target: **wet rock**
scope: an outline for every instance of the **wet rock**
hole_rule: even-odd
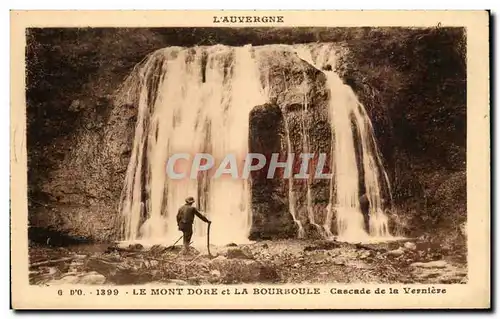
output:
[[[106,277],[96,272],[90,272],[80,277],[78,281],[79,284],[89,284],[100,285],[105,283],[106,281]]]
[[[144,248],[141,244],[137,243],[135,244],[130,244],[128,248],[131,250],[135,250],[139,251],[143,249]]]
[[[437,260],[439,261],[434,261],[423,263],[425,262],[419,262],[413,263],[410,265],[411,267],[428,268],[444,268],[447,266],[447,262],[443,260]]]
[[[121,249],[115,244],[108,246],[105,251],[105,253],[112,253],[117,252]]]
[[[359,258],[361,259],[365,259],[371,256],[373,254],[369,251],[364,251],[360,254]]]
[[[153,276],[151,272],[146,269],[142,269],[133,262],[128,263],[126,262],[115,262],[101,258],[91,258],[87,263],[87,267],[103,275],[111,282],[118,284],[137,284],[149,282],[151,281]],[[143,264],[140,260],[139,264]]]
[[[408,250],[415,250],[417,247],[415,243],[411,242],[407,242],[404,244],[404,248]]]
[[[252,255],[251,251],[243,249],[237,248],[231,248],[226,251],[225,256],[229,259],[254,259],[253,255]]]
[[[387,252],[387,255],[391,256],[398,257],[404,254],[404,250],[402,248],[398,248],[398,249]]]

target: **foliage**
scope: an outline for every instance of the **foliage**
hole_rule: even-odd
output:
[[[346,41],[347,53],[342,58],[339,69],[347,83],[351,85],[370,114],[379,145],[385,158],[393,188],[396,212],[393,216],[400,230],[406,235],[437,233],[439,237],[455,246],[465,243],[458,228],[466,219],[466,69],[465,33],[463,28],[435,28],[421,29],[388,28],[370,30],[363,36]]]

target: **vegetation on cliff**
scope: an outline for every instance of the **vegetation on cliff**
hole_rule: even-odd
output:
[[[466,220],[466,44],[464,29],[459,28],[400,29],[370,29],[364,36],[348,40],[348,51],[340,65],[344,79],[356,92],[370,114],[378,141],[384,156],[392,184],[396,211],[402,212],[394,215],[405,234],[418,236],[423,233],[432,233],[436,240],[445,240],[447,247],[464,245],[464,235],[460,230]]]

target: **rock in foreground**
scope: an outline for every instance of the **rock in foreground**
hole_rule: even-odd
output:
[[[297,283],[467,283],[467,270],[465,265],[450,258],[433,259],[442,252],[431,250],[410,250],[405,243],[395,243],[399,248],[388,251],[382,248],[382,244],[364,245],[322,241],[303,241],[283,240],[226,247],[214,247],[215,256],[210,256],[204,251],[198,251],[193,248],[187,253],[181,253],[180,246],[172,249],[160,246],[138,250],[125,249],[121,250],[105,250],[101,253],[80,253],[63,256],[59,250],[55,259],[32,262],[30,269],[30,284],[82,284],[91,285],[110,284],[123,285],[152,283],[170,285],[186,285],[260,283],[264,284]],[[43,250],[46,255],[52,250]]]

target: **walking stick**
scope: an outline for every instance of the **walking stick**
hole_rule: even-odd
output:
[[[174,246],[175,248],[175,246],[180,240],[181,238],[182,240],[183,236],[182,234],[177,241],[172,245],[167,248],[168,249],[172,249]]]
[[[208,254],[211,258],[212,256],[210,250],[210,229],[211,223],[208,223],[207,230],[207,248]]]

